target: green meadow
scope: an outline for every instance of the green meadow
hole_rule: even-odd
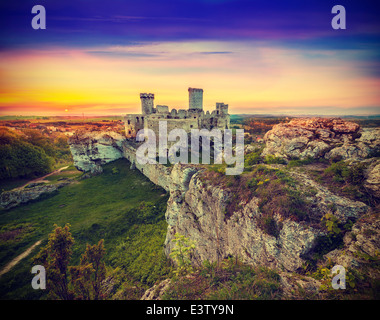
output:
[[[138,171],[129,169],[130,163],[125,159],[120,159],[104,166],[104,172],[100,175],[85,179],[76,178],[71,184],[44,198],[12,209],[0,211],[0,269],[39,240],[43,243],[8,272],[0,277],[0,299],[37,299],[44,298],[44,291],[32,289],[30,283],[33,276],[30,272],[33,265],[31,259],[47,241],[48,234],[52,232],[54,225],[63,226],[69,222],[75,242],[71,265],[78,263],[87,243],[92,245],[104,238],[106,251],[105,261],[109,271],[115,279],[113,287],[115,292],[126,290],[117,287],[121,283],[128,283],[143,289],[149,287],[170,271],[170,266],[163,253],[163,246],[167,225],[164,217],[168,196],[164,190],[152,183]]]

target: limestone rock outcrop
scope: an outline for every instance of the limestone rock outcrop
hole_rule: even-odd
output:
[[[161,300],[162,297],[168,289],[171,283],[171,279],[166,279],[148,289],[141,298],[141,300]]]
[[[270,235],[259,228],[257,219],[261,214],[258,205],[259,199],[254,197],[239,210],[235,212],[226,220],[225,211],[230,194],[228,188],[203,182],[201,172],[176,163],[172,171],[172,181],[166,214],[168,229],[165,244],[165,251],[168,256],[173,248],[172,240],[176,232],[196,242],[195,260],[201,261],[205,260],[216,261],[230,255],[236,256],[244,262],[254,265],[264,265],[271,267],[283,268],[289,271],[294,271],[301,267],[304,262],[304,258],[314,247],[319,236],[326,234],[319,229],[307,224],[279,217],[274,217],[283,225],[277,237]],[[315,184],[305,176],[296,177],[307,187],[317,187],[317,193],[313,200],[316,207],[316,219],[320,220],[321,216],[328,210],[329,204],[336,203],[336,209],[333,214],[343,221],[349,218],[358,218],[368,210],[367,206],[363,203],[336,196],[323,187]]]
[[[158,164],[138,164],[135,157],[136,149],[121,134],[108,132],[92,132],[75,135],[70,139],[70,146],[76,167],[84,171],[96,171],[105,163],[124,157],[153,182],[161,186],[170,193],[165,216],[168,226],[165,243],[165,251],[168,257],[174,246],[172,240],[176,232],[196,242],[194,262],[206,260],[217,261],[227,256],[232,255],[249,264],[279,268],[291,273],[302,267],[308,254],[313,251],[321,236],[327,235],[325,231],[314,224],[274,215],[275,222],[282,225],[279,231],[275,236],[265,232],[260,228],[258,220],[263,215],[259,208],[259,198],[253,197],[246,203],[241,203],[234,212],[230,212],[226,215],[228,203],[233,195],[228,187],[203,180],[202,168],[192,165],[176,164],[170,167]],[[357,161],[368,162],[365,185],[379,193],[378,182],[380,164],[378,158],[368,159],[379,148],[378,129],[363,130],[356,124],[337,119],[318,119],[294,119],[288,123],[275,126],[265,135],[266,147],[263,154],[273,154],[289,159],[293,158],[320,157],[328,159],[336,156]],[[320,221],[324,214],[331,213],[342,222],[360,219],[369,209],[368,205],[335,194],[300,171],[294,171],[293,176],[303,188],[315,191],[309,200],[313,210],[313,221]]]
[[[365,216],[354,224],[351,231],[345,234],[343,241],[344,241],[343,248],[336,249],[326,254],[324,264],[328,263],[331,265],[341,265],[348,270],[353,269],[362,274],[362,278],[368,280],[377,282],[380,277],[380,272],[378,265],[380,258],[380,221],[377,215],[370,214]]]
[[[52,193],[64,186],[70,183],[68,180],[54,184],[36,183],[24,187],[12,189],[12,190],[2,192],[0,195],[0,206],[5,209],[9,209],[36,199],[40,197],[41,195],[46,194]]]
[[[123,143],[127,140],[124,136],[116,132],[108,131],[80,131],[75,133],[69,140],[70,149],[73,157],[75,167],[79,170],[86,172],[88,171],[95,174],[102,172],[101,164],[102,165],[120,158],[124,157],[123,152]]]
[[[380,159],[378,158],[374,158],[369,160],[368,159],[369,165],[365,173],[365,176],[364,187],[372,193],[375,197],[380,199]]]
[[[264,139],[266,146],[262,154],[264,156],[269,154],[288,159],[304,159],[308,157],[343,160],[349,159],[356,160],[362,160],[369,157],[373,154],[378,153],[380,149],[380,128],[369,128],[361,129],[358,124],[337,118],[309,118],[301,119],[293,119],[288,123],[283,123],[275,125],[272,129],[265,134]]]

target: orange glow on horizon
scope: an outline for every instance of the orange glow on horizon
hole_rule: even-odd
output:
[[[50,115],[113,114],[140,113],[139,92],[151,92],[155,94],[155,104],[167,105],[171,108],[188,108],[187,87],[199,87],[204,89],[204,110],[214,110],[216,102],[224,102],[230,105],[230,113],[316,113],[320,110],[349,113],[355,110],[379,113],[380,97],[378,91],[380,83],[379,79],[365,75],[353,61],[340,59],[339,54],[334,52],[318,52],[317,57],[309,58],[310,52],[298,51],[287,48],[267,47],[255,44],[218,42],[191,42],[179,44],[169,43],[149,44],[133,47],[110,47],[87,50],[81,49],[52,48],[48,50],[10,51],[0,53],[0,114]]]

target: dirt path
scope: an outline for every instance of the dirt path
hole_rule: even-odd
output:
[[[34,179],[30,181],[29,181],[20,187],[20,188],[24,188],[27,185],[31,183],[38,182],[38,181],[42,182],[45,178],[61,171],[69,167],[70,166],[66,166],[61,168],[60,168],[48,174],[38,178]]]
[[[21,254],[13,259],[13,260],[3,267],[4,268],[0,270],[0,277],[4,274],[11,270],[19,261],[26,257],[32,252],[35,247],[41,244],[41,240],[39,240],[25,251]]]

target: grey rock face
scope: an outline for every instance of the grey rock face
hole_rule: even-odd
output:
[[[362,160],[371,156],[371,154],[378,152],[380,145],[380,132],[379,128],[370,128],[360,129],[358,124],[335,118],[331,119],[321,118],[310,118],[308,119],[294,119],[287,123],[278,124],[265,134],[264,139],[266,143],[266,147],[263,152],[264,156],[270,154],[288,159],[296,158],[303,159],[309,157],[313,158]]]
[[[271,267],[280,267],[290,271],[294,271],[301,267],[304,262],[303,258],[314,246],[318,237],[325,233],[307,224],[275,216],[276,221],[283,225],[277,237],[268,234],[258,227],[257,219],[261,214],[258,205],[258,199],[254,197],[239,210],[233,213],[231,217],[225,220],[225,210],[229,196],[229,191],[221,186],[206,185],[201,178],[200,172],[193,173],[188,184],[186,170],[176,165],[172,173],[172,181],[166,214],[166,219],[168,223],[168,230],[165,243],[165,251],[168,256],[173,246],[171,241],[177,232],[196,242],[195,260],[201,261],[205,260],[218,261],[229,255],[237,256],[243,261],[253,265],[265,265]],[[336,209],[333,213],[342,221],[353,217],[357,218],[366,212],[368,208],[365,204],[334,195],[325,188],[316,184],[305,176],[296,177],[307,188],[314,187],[318,191],[314,199],[316,207],[316,217],[319,221],[323,214],[328,212],[330,203],[336,203]]]
[[[167,290],[169,288],[171,281],[171,279],[166,279],[155,285],[146,291],[142,297],[141,300],[161,300],[161,298]]]
[[[0,206],[5,209],[9,209],[30,201],[39,198],[42,194],[51,193],[68,184],[69,184],[68,180],[55,184],[33,184],[31,187],[30,185],[23,188],[17,188],[9,191],[5,191],[1,193],[0,198]]]
[[[372,268],[368,269],[368,264],[369,262],[378,260],[380,256],[380,221],[373,217],[362,219],[355,223],[351,231],[344,236],[344,247],[341,249],[335,249],[324,256],[333,262],[332,263],[341,265],[347,268],[359,268],[363,266],[366,271],[367,276],[373,279],[379,279],[380,273],[378,267]]]
[[[116,133],[95,132],[74,136],[70,144],[76,166],[83,171],[100,171],[102,164],[123,157],[128,158],[133,168],[137,168],[153,182],[161,186],[170,193],[165,216],[168,226],[165,243],[165,251],[168,257],[173,247],[172,240],[176,232],[196,242],[194,263],[205,260],[218,261],[229,255],[237,256],[241,260],[249,264],[280,268],[291,272],[300,268],[304,262],[304,258],[314,247],[318,238],[326,233],[311,223],[299,222],[274,215],[275,222],[282,225],[276,237],[266,233],[258,226],[258,220],[262,215],[258,205],[259,199],[253,197],[226,218],[226,210],[228,202],[232,195],[229,189],[221,185],[215,185],[202,179],[202,169],[189,165],[176,164],[169,168],[159,164],[143,165],[136,162],[135,155],[136,149],[124,141],[124,137]],[[267,145],[264,152],[289,158],[296,157],[332,157],[336,154],[341,156],[359,158],[363,157],[377,146],[376,132],[360,131],[359,126],[339,119],[321,119],[314,121],[296,119],[285,125],[279,125],[267,133],[266,138]],[[319,221],[325,213],[333,213],[341,222],[359,218],[368,211],[368,206],[363,203],[338,196],[309,178],[305,173],[294,172],[293,176],[305,190],[315,189],[309,200],[313,206],[314,221]],[[378,191],[379,162],[367,159],[370,163],[366,175],[366,183],[370,187]]]
[[[123,144],[126,140],[126,138],[120,134],[110,131],[105,132],[103,131],[86,131],[77,133],[71,137],[69,140],[70,149],[73,156],[74,164],[77,169],[85,172],[89,171],[95,174],[102,172],[101,164],[102,165],[123,157]]]
[[[375,158],[371,161],[370,162],[369,160],[370,164],[366,172],[366,178],[364,182],[364,185],[375,197],[380,198],[380,160],[379,158]]]

